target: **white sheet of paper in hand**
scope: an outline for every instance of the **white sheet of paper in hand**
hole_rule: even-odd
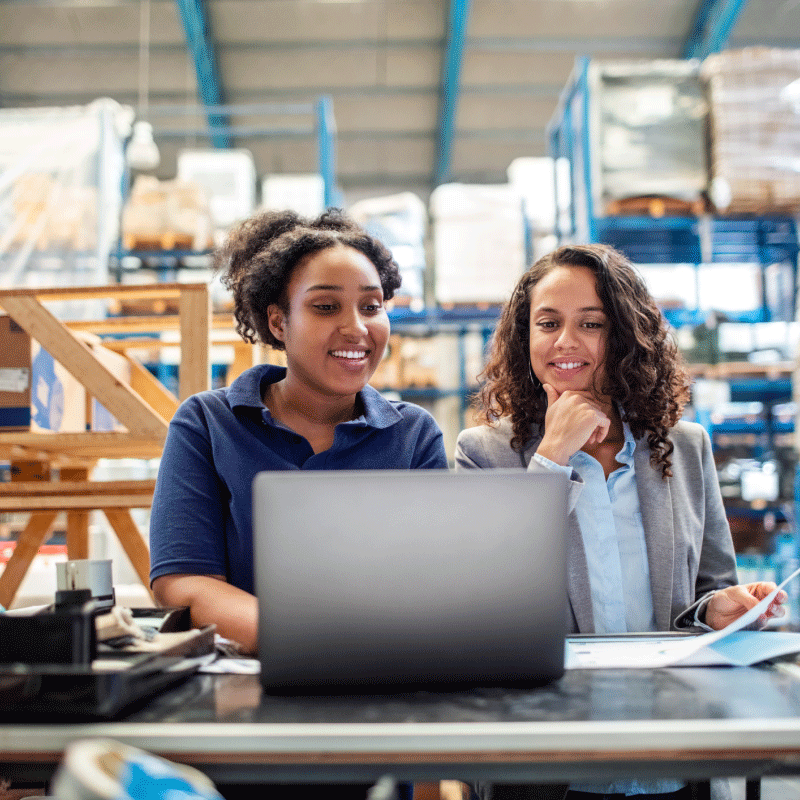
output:
[[[800,574],[800,567],[790,575],[766,597],[755,606],[725,628],[700,635],[674,640],[670,638],[621,643],[612,641],[602,642],[581,643],[568,651],[567,662],[568,668],[655,668],[676,665],[691,657],[703,648],[754,622],[764,613],[782,588]]]
[[[755,606],[723,629],[706,633],[689,640],[684,640],[667,645],[662,652],[663,662],[658,666],[665,666],[678,663],[700,649],[713,643],[736,631],[756,622],[761,615],[766,613],[769,606],[783,587],[800,574],[800,568],[792,573],[768,595]]]

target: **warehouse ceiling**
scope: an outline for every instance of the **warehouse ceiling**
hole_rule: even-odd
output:
[[[337,178],[347,201],[405,189],[425,195],[439,182],[505,183],[507,166],[515,157],[546,155],[545,129],[577,56],[611,59],[678,58],[725,40],[732,46],[800,47],[800,0],[549,0],[140,0],[0,0],[0,104],[4,107],[73,105],[106,96],[137,108],[138,117],[152,122],[161,152],[160,177],[174,176],[177,152],[184,147],[231,146],[252,151],[258,174],[317,172],[319,153],[310,103],[330,96],[337,129]]]

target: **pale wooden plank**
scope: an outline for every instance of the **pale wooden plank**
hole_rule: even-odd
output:
[[[89,559],[89,521],[90,517],[89,510],[80,510],[67,512],[66,536],[67,554],[69,560],[84,559]]]
[[[0,305],[35,339],[132,433],[140,434],[161,442],[166,438],[167,422],[127,386],[119,381],[108,368],[97,360],[89,348],[74,335],[33,297],[12,295],[0,297]]]
[[[104,512],[143,585],[150,591],[149,571],[150,567],[149,550],[146,542],[128,509],[105,509]]]
[[[111,317],[99,320],[71,320],[64,323],[70,330],[91,332],[99,335],[110,334],[150,333],[169,330],[180,330],[180,317],[176,315],[154,315],[152,316],[118,317]],[[232,316],[227,313],[214,313],[211,319],[211,328],[216,329],[232,329]]]
[[[0,602],[6,609],[10,607],[23,580],[30,566],[40,547],[46,540],[51,528],[57,517],[57,513],[48,512],[31,514],[26,526],[19,536],[14,551],[0,576]]]
[[[181,292],[180,307],[181,359],[179,370],[179,397],[181,401],[196,393],[210,388],[210,326],[211,320],[210,297],[207,286],[193,286]]]
[[[121,339],[113,338],[106,338],[102,340],[102,345],[107,349],[119,353],[125,353],[130,350],[143,349],[159,349],[162,347],[175,346],[175,342],[166,342],[153,336],[134,338],[129,337]]]
[[[227,371],[226,380],[228,386],[246,370],[259,363],[260,350],[258,346],[241,340],[233,343],[234,354],[234,358]]]
[[[162,417],[168,422],[177,410],[179,404],[177,398],[139,361],[125,353],[122,354],[130,364],[131,372],[130,384],[132,389]]]
[[[167,282],[148,284],[113,284],[102,286],[40,287],[6,289],[0,290],[0,298],[11,296],[25,296],[41,298],[47,301],[60,301],[93,298],[124,299],[171,299],[178,298],[184,287],[206,287],[204,283],[190,283]]]
[[[67,514],[66,536],[67,554],[69,560],[89,559],[89,511],[84,509],[79,511],[72,511]],[[62,468],[60,476],[64,482],[75,483],[87,483],[90,470],[84,467]],[[62,501],[63,495],[59,495],[54,499]]]
[[[63,476],[68,470],[62,469],[62,481],[13,481],[0,483],[0,497],[32,497],[52,495],[63,496],[102,495],[113,495],[130,493],[140,495],[153,493],[156,481],[152,479],[134,480],[101,481],[79,480],[64,480]],[[85,473],[87,468],[80,468]]]
[[[0,512],[23,512],[46,511],[74,511],[113,508],[149,508],[152,504],[152,494],[148,493],[140,494],[90,494],[74,496],[66,495],[39,495],[30,497],[10,496],[0,496]]]
[[[126,432],[97,433],[93,432],[65,434],[57,433],[9,433],[0,433],[0,456],[8,460],[45,460],[62,462],[76,459],[119,458],[158,458],[162,452],[162,443],[150,439],[132,435]]]

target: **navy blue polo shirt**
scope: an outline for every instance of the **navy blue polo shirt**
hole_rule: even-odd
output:
[[[261,364],[244,372],[230,387],[196,394],[181,404],[169,426],[154,495],[150,523],[151,579],[170,574],[224,575],[230,584],[252,593],[254,589],[252,558],[252,483],[256,473],[267,470],[444,469],[448,466],[441,430],[428,412],[410,403],[387,400],[368,385],[359,394],[364,415],[336,426],[333,444],[329,450],[315,454],[306,439],[276,421],[262,402],[265,387],[284,378],[285,368]]]

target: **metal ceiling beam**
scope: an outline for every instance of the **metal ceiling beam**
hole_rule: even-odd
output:
[[[460,83],[462,61],[470,10],[470,0],[449,0],[449,14],[447,22],[448,33],[443,62],[438,120],[438,138],[434,177],[434,185],[439,185],[449,180],[452,155],[452,147]]]
[[[700,0],[691,32],[688,37],[683,50],[684,58],[696,58],[703,59],[710,54],[720,51],[726,46],[733,29],[746,5],[747,0]]]
[[[224,93],[216,58],[214,42],[205,6],[204,0],[176,0],[185,31],[187,44],[195,65],[198,87],[199,99],[207,106],[218,106],[224,103]],[[208,122],[210,129],[220,131],[212,135],[211,140],[214,147],[222,149],[231,147],[231,139],[223,130],[230,124],[227,116],[214,111],[208,113]]]
[[[421,86],[329,86],[311,86],[300,89],[245,89],[235,91],[237,102],[245,102],[251,99],[259,100],[289,98],[293,100],[306,97],[310,101],[322,95],[331,95],[337,98],[358,99],[366,101],[377,99],[403,97],[427,98],[440,92],[439,85]],[[16,106],[55,105],[78,105],[87,104],[99,96],[112,97],[119,102],[136,107],[139,97],[135,88],[123,90],[108,88],[97,90],[35,93],[31,92],[0,92],[0,105]],[[486,95],[494,97],[547,98],[558,99],[562,88],[561,84],[546,85],[508,84],[461,85],[461,96],[481,97]],[[185,97],[185,91],[149,91],[148,115],[164,115],[166,104],[185,109],[181,104]],[[234,113],[229,104],[224,107],[229,114]],[[204,105],[199,113],[207,113]]]
[[[238,53],[278,53],[300,51],[349,51],[382,50],[439,49],[445,44],[443,38],[421,38],[417,39],[401,39],[291,40],[270,42],[264,41],[234,41],[225,43],[225,52]],[[141,44],[134,41],[116,42],[84,42],[33,44],[23,44],[7,43],[0,45],[0,52],[17,55],[43,57],[61,57],[73,55],[137,55]],[[151,54],[166,55],[184,54],[186,46],[182,41],[151,42],[148,46]],[[184,4],[183,0],[176,0],[179,6]]]
[[[673,54],[678,52],[681,42],[681,38],[653,36],[588,38],[522,37],[506,36],[496,37],[469,37],[469,48],[473,52],[551,53],[583,53],[588,55],[628,53],[662,53]]]

